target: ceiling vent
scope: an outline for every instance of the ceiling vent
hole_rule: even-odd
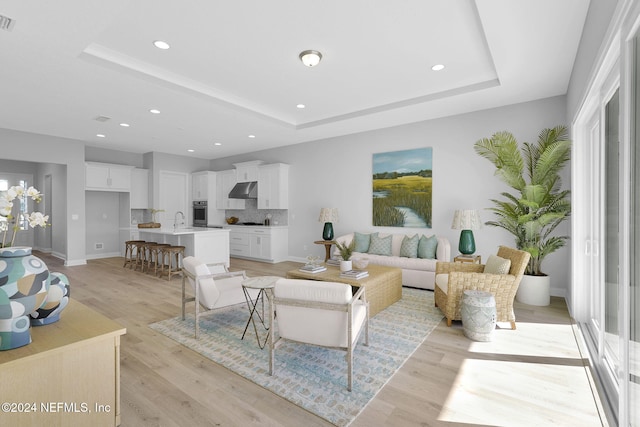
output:
[[[110,118],[105,116],[98,116],[93,119],[99,122],[105,122],[109,120],[110,120]]]
[[[12,31],[13,28],[15,24],[15,20],[12,19],[8,17],[1,15],[0,16],[0,29],[7,31]]]

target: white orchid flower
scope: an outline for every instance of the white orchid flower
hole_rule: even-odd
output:
[[[13,203],[6,198],[4,197],[0,197],[0,215],[7,217],[11,215],[11,212],[13,207]]]
[[[28,197],[32,198],[34,201],[39,202],[40,202],[41,198],[41,193],[36,189],[32,186],[28,188],[27,192],[26,192]]]
[[[40,212],[34,212],[27,216],[29,223],[29,225],[34,229],[37,225],[38,226],[44,227],[48,225],[47,222],[49,217],[48,215],[44,215]]]

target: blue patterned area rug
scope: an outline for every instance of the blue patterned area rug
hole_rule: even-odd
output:
[[[276,351],[274,376],[268,375],[268,346],[263,350],[259,349],[254,332],[251,325],[244,340],[240,339],[248,318],[248,308],[243,304],[212,311],[200,320],[200,339],[194,340],[194,323],[192,315],[183,321],[178,317],[151,324],[151,328],[195,351],[215,362],[338,426],[347,426],[357,416],[435,328],[444,316],[435,306],[432,292],[404,287],[402,299],[370,319],[369,347],[364,346],[362,336],[354,352],[354,367],[353,388],[351,392],[347,391],[347,366],[344,351],[288,342],[281,344]]]

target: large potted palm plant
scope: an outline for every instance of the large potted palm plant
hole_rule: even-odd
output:
[[[564,246],[570,236],[558,236],[552,234],[556,227],[569,217],[571,212],[570,191],[561,189],[560,172],[570,159],[571,143],[565,126],[543,129],[535,143],[523,143],[521,148],[513,135],[505,131],[496,133],[490,138],[481,139],[475,143],[474,148],[478,154],[492,162],[496,168],[495,174],[515,191],[514,193],[502,192],[503,200],[491,199],[495,207],[489,208],[498,218],[493,221],[487,221],[487,225],[503,228],[514,236],[516,248],[531,253],[531,258],[515,299],[524,303],[534,305],[548,305],[550,300],[549,294],[550,282],[549,278],[542,270],[542,263],[545,257]]]

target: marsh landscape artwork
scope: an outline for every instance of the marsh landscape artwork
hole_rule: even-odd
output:
[[[407,150],[373,154],[373,226],[413,227],[432,228],[432,147]]]

